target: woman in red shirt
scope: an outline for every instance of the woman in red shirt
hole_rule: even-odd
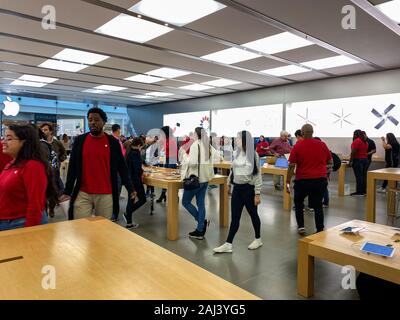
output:
[[[368,144],[364,135],[361,130],[355,130],[353,136],[353,141],[351,145],[351,154],[349,164],[353,168],[356,180],[356,192],[351,193],[350,195],[355,196],[365,196],[366,194],[367,171],[369,162],[368,161]]]
[[[265,139],[263,135],[262,134],[259,138],[259,141],[256,146],[256,150],[259,156],[259,157],[263,157],[269,154],[270,153],[269,148],[269,144]]]
[[[48,164],[43,155],[37,131],[30,126],[26,125],[22,126],[12,125],[6,132],[6,136],[3,142],[3,152],[14,159],[8,164],[7,164],[0,176],[0,231],[37,225],[46,222],[46,217],[45,213],[46,200],[49,198],[57,201],[55,189],[50,182]]]

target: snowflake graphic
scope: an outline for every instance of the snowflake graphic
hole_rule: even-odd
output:
[[[341,114],[333,113],[334,112],[330,113],[335,116],[338,119],[334,121],[333,124],[340,123],[340,128],[343,128],[343,122],[345,122],[351,125],[353,125],[353,123],[352,123],[346,119],[348,117],[352,114],[350,113],[346,115],[345,116],[344,111],[342,107]]]

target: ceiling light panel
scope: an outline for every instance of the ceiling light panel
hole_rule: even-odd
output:
[[[345,56],[335,56],[333,57],[332,57],[305,62],[302,62],[301,64],[317,70],[325,69],[342,66],[354,64],[359,63],[359,62],[355,60]]]
[[[212,89],[212,87],[200,84],[192,84],[194,85],[189,85],[181,87],[179,88],[182,89],[196,91],[200,91],[205,90]]]
[[[110,91],[95,89],[87,89],[81,92],[91,93],[98,94],[107,94],[112,92]]]
[[[172,93],[162,92],[148,92],[150,93],[146,93],[146,95],[157,97],[164,97],[173,95]]]
[[[240,83],[242,82],[226,79],[216,79],[218,80],[214,80],[201,83],[204,85],[207,85],[217,87],[221,87],[235,85]]]
[[[311,70],[297,66],[293,65],[288,65],[290,66],[286,66],[275,68],[263,70],[261,72],[271,75],[276,76],[284,76],[294,74],[302,73],[311,71]]]
[[[138,82],[145,83],[153,83],[165,80],[164,78],[155,77],[148,75],[137,75],[133,76],[130,77],[126,78],[125,79],[125,80]]]
[[[73,72],[77,72],[89,66],[86,65],[56,60],[49,59],[39,65],[39,67],[64,71]]]
[[[212,0],[143,0],[138,3],[128,10],[151,17],[158,20],[179,26],[182,26],[225,8],[226,6]]]
[[[121,14],[95,30],[95,32],[116,37],[136,42],[143,43],[151,40],[169,32],[174,29],[148,21],[139,18],[133,17],[125,14]]]
[[[206,55],[202,56],[201,58],[221,63],[228,64],[232,64],[260,57],[260,55],[240,49],[236,48],[231,48],[216,52]]]
[[[53,78],[40,76],[28,75],[24,75],[17,79],[21,80],[30,81],[46,83],[50,83],[54,82],[58,80],[57,78]]]
[[[288,32],[284,32],[275,35],[243,44],[243,46],[255,50],[268,54],[273,54],[290,50],[307,46],[313,45],[313,43],[303,38]]]
[[[15,80],[9,85],[23,86],[38,87],[42,87],[46,85],[47,83],[36,82],[20,80]]]
[[[123,87],[107,85],[101,85],[94,88],[96,89],[108,91],[119,91],[127,89],[128,88]]]
[[[165,78],[170,79],[179,77],[187,75],[191,73],[191,72],[176,69],[164,67],[158,69],[147,72],[146,73],[146,74],[156,76]]]
[[[398,24],[400,24],[400,0],[394,0],[386,2],[376,5],[375,7],[387,16]]]

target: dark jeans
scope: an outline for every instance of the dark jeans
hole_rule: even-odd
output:
[[[136,185],[135,183],[134,187],[137,194],[138,201],[134,202],[128,197],[126,209],[126,216],[127,222],[128,224],[132,223],[132,218],[133,212],[134,212],[138,209],[144,204],[146,203],[146,196],[143,184],[140,184]]]
[[[228,243],[232,243],[235,235],[239,228],[241,216],[244,206],[250,215],[255,233],[255,238],[260,238],[260,225],[261,227],[260,219],[258,215],[257,207],[254,202],[255,193],[253,185],[247,184],[239,185],[234,183],[231,200],[231,215],[232,213],[230,228],[227,240]]]
[[[118,191],[117,189],[118,194],[118,198],[119,200],[120,196],[122,189],[122,182],[120,177],[118,173],[117,175],[117,183]],[[119,212],[113,212],[112,217],[113,220],[118,220]],[[130,195],[128,193],[128,203],[130,202],[129,199]]]
[[[389,167],[397,168],[398,166],[398,161],[397,161],[393,163],[393,165],[386,163],[385,168],[391,168]],[[384,189],[386,188],[388,184],[388,180],[384,180],[382,186],[383,190]]]
[[[308,195],[310,207],[314,209],[315,221],[317,232],[323,231],[324,227],[324,216],[322,204],[322,200],[327,188],[327,178],[319,178],[317,179],[304,179],[296,180],[294,186],[294,199],[296,216],[296,220],[299,228],[304,226],[304,215],[303,211],[304,207],[304,200]]]
[[[200,183],[199,188],[192,190],[184,190],[182,200],[182,204],[189,213],[194,217],[197,222],[197,231],[203,232],[204,226],[204,222],[206,214],[205,201],[205,197],[207,189],[208,182]],[[196,200],[197,208],[191,203],[194,196],[196,196]]]
[[[368,167],[369,162],[367,158],[363,159],[353,159],[352,168],[353,166],[354,173],[356,180],[356,193],[359,194],[366,194],[367,173]]]

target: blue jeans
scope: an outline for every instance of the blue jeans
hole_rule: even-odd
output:
[[[10,230],[19,228],[23,228],[25,226],[26,218],[18,218],[20,219],[6,220],[0,220],[0,231]],[[42,217],[41,224],[46,224],[48,223],[48,219],[47,212],[45,211],[43,211]]]
[[[182,204],[186,209],[195,219],[198,223],[197,228],[198,231],[202,232],[204,228],[204,222],[206,213],[205,206],[205,197],[207,189],[208,181],[204,183],[200,183],[200,187],[196,189],[192,190],[184,190],[182,201]],[[196,196],[196,203],[198,208],[195,207],[191,202],[194,196]]]

